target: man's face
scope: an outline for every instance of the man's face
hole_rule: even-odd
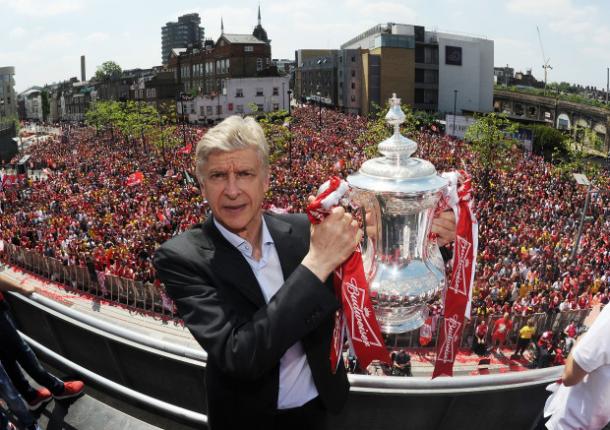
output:
[[[203,179],[201,186],[203,196],[207,199],[215,219],[230,231],[250,240],[255,238],[260,227],[261,206],[265,193],[268,189],[268,177],[263,168],[258,152],[253,148],[248,148],[227,152],[217,152],[210,154],[203,168]]]

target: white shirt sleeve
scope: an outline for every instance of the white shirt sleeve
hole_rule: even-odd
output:
[[[572,353],[574,359],[579,366],[588,373],[590,373],[601,366],[610,364],[610,305],[606,305],[591,327],[583,336],[576,345]]]

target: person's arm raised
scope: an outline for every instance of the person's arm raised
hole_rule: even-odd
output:
[[[320,224],[312,225],[311,230],[311,235],[309,252],[302,261],[302,265],[306,267],[322,281],[324,282],[333,271],[342,263],[349,258],[356,248],[362,237],[362,231],[359,229],[357,221],[341,207],[334,207],[331,212]]]

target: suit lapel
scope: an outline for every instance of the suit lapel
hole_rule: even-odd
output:
[[[235,288],[252,302],[256,307],[260,308],[266,304],[262,291],[251,268],[239,250],[238,250],[225,239],[216,227],[210,216],[201,227],[203,231],[204,240],[200,248],[204,257],[212,269],[214,274],[218,276],[222,283],[230,288]]]

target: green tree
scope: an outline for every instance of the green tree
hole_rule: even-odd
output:
[[[114,76],[121,75],[122,71],[121,67],[116,63],[112,61],[107,61],[97,68],[95,75],[95,79],[99,81],[108,81]]]
[[[568,154],[567,137],[560,131],[554,128],[544,125],[533,125],[529,127],[531,129],[533,137],[533,152],[545,156],[553,154],[563,158]]]
[[[478,155],[482,170],[482,181],[483,187],[487,189],[489,186],[489,177],[492,170],[505,168],[508,160],[510,159],[509,152],[512,146],[513,142],[511,135],[517,131],[517,125],[509,121],[504,115],[492,112],[485,115],[475,116],[476,120],[467,130],[465,136],[465,140],[470,141],[474,150]]]
[[[167,163],[167,155],[168,151],[173,150],[183,142],[176,135],[177,128],[176,123],[177,116],[174,103],[168,102],[159,104],[157,111],[156,126],[148,128],[147,135],[148,141],[160,152],[165,163]]]

